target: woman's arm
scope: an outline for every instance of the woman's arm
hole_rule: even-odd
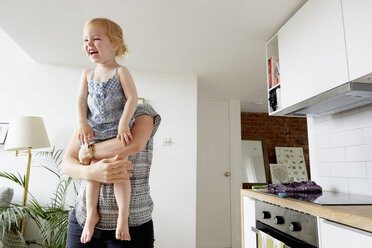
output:
[[[80,164],[78,156],[79,150],[80,148],[78,138],[78,133],[76,129],[73,134],[64,156],[62,163],[62,172],[65,174],[74,178],[90,180],[93,180],[106,183],[114,183],[121,182],[128,179],[132,175],[126,171],[134,168],[131,166],[127,166],[131,164],[131,162],[127,160],[119,160],[117,156],[111,158],[105,159],[100,160],[93,163],[89,166],[85,166]]]
[[[131,132],[133,136],[133,141],[125,146],[122,145],[121,141],[115,138],[102,142],[94,144],[94,151],[93,149],[94,158],[98,160],[115,156],[117,153],[120,158],[125,158],[131,155],[142,151],[145,146],[150,138],[153,130],[154,124],[154,118],[148,115],[144,114],[137,117],[136,118],[132,128],[131,127]],[[90,155],[87,146],[83,146],[80,150],[79,155],[80,161],[89,161]]]
[[[128,165],[132,162],[125,160],[121,160],[115,155],[119,155],[120,158],[125,158],[142,150],[147,143],[152,133],[154,122],[153,117],[146,115],[139,115],[131,130],[134,137],[134,141],[124,147],[120,141],[116,138],[95,144],[94,151],[94,155],[95,159],[100,161],[95,161],[89,166],[82,165],[79,161],[79,155],[82,162],[85,159],[90,160],[90,155],[87,148],[80,148],[79,142],[77,138],[77,132],[75,131],[71,139],[65,154],[62,165],[62,172],[67,175],[76,178],[90,180],[94,180],[107,183],[115,183],[127,179],[132,175],[126,171],[134,168]]]

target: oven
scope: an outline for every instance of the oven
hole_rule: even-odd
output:
[[[269,238],[275,242],[275,240],[283,242],[286,248],[318,248],[317,220],[316,217],[305,213],[282,207],[269,203],[256,200],[255,208],[256,226],[251,229],[258,234],[261,232],[261,234],[257,236],[257,245],[258,247],[259,237]]]

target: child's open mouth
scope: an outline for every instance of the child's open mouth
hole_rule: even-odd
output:
[[[98,51],[89,51],[89,52],[91,56],[95,54],[98,54]]]

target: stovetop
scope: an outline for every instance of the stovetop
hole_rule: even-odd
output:
[[[275,193],[280,197],[295,199],[312,203],[320,205],[372,205],[372,196],[360,195],[356,194],[352,194],[337,192],[324,191],[321,193],[316,193],[318,194],[310,193],[312,194],[306,193]]]

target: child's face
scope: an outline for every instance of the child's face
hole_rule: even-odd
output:
[[[94,26],[90,25],[84,31],[84,48],[87,55],[93,63],[104,63],[109,61],[115,59],[117,47],[113,44],[103,28],[98,26]]]

